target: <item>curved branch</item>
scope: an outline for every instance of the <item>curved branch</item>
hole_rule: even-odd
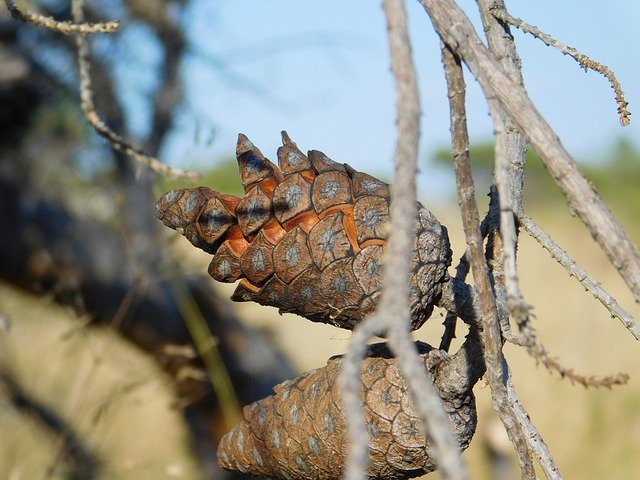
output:
[[[506,10],[491,8],[491,15],[505,23],[512,25],[526,33],[530,34],[547,45],[557,49],[562,53],[568,55],[578,62],[580,66],[586,70],[590,69],[606,77],[615,93],[616,102],[618,106],[617,110],[620,118],[620,123],[623,127],[629,125],[631,113],[627,110],[628,104],[625,98],[623,90],[614,73],[605,65],[593,60],[586,55],[581,53],[577,50],[562,43],[555,39],[551,36],[541,31],[537,27],[528,24],[521,19],[511,16]]]
[[[42,27],[68,35],[76,34],[83,35],[87,35],[97,33],[114,33],[119,27],[119,22],[114,21],[93,23],[87,22],[82,22],[74,23],[62,21],[58,21],[51,17],[29,11],[21,8],[16,5],[14,0],[4,0],[7,8],[13,17],[26,23]]]
[[[110,129],[97,113],[93,99],[93,89],[91,84],[89,51],[86,39],[81,35],[76,35],[76,43],[78,55],[78,61],[80,80],[81,107],[88,122],[101,137],[105,138],[114,150],[124,153],[154,172],[174,177],[182,177],[193,180],[201,177],[198,173],[171,167],[161,162],[157,158],[146,155],[143,151],[132,146],[127,140]],[[84,19],[82,0],[72,0],[72,11],[75,22],[81,23]]]

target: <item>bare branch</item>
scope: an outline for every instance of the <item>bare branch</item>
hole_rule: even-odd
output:
[[[75,35],[78,54],[78,61],[80,80],[80,88],[81,106],[87,120],[97,133],[108,141],[112,148],[125,154],[157,173],[173,177],[182,177],[193,180],[197,179],[201,176],[196,172],[188,171],[171,167],[163,163],[156,158],[147,155],[142,151],[134,147],[124,138],[111,130],[100,117],[96,111],[93,99],[93,92],[90,73],[89,49],[85,38],[81,35]],[[80,23],[84,22],[83,0],[72,0],[72,13],[75,22]]]
[[[397,141],[395,155],[396,174],[391,187],[392,198],[390,207],[391,231],[385,256],[382,296],[377,311],[355,329],[341,378],[345,416],[349,421],[349,430],[351,449],[345,477],[350,480],[362,479],[365,475],[367,458],[366,445],[362,437],[363,416],[359,403],[360,383],[358,379],[359,367],[366,350],[366,343],[370,336],[384,331],[388,334],[390,346],[399,360],[399,365],[419,412],[428,437],[432,442],[436,462],[443,477],[461,479],[468,478],[468,474],[460,456],[459,448],[451,432],[451,428],[431,376],[419,363],[416,348],[411,339],[409,329],[409,298],[410,252],[413,248],[416,195],[415,176],[417,168],[420,110],[419,95],[406,22],[406,12],[403,0],[384,0],[383,5],[387,22],[392,68],[397,89]]]
[[[618,318],[621,322],[637,340],[640,340],[640,327],[635,321],[632,315],[630,314],[619,305],[615,298],[604,289],[597,280],[592,277],[568,255],[558,243],[550,236],[530,217],[522,211],[518,216],[520,223],[531,236],[540,243],[540,245],[548,251],[556,261],[566,269],[570,276],[574,276],[596,299],[602,303],[612,316]]]
[[[227,370],[222,359],[216,338],[212,334],[200,308],[188,288],[187,282],[180,270],[174,264],[166,277],[179,310],[199,355],[203,362],[209,380],[213,388],[222,411],[224,420],[229,427],[242,421],[242,411]]]
[[[541,31],[537,27],[528,24],[521,19],[511,16],[505,9],[492,9],[491,14],[503,22],[514,26],[526,33],[530,34],[544,43],[575,59],[584,70],[590,69],[605,76],[610,83],[611,87],[614,91],[621,125],[625,126],[629,125],[631,113],[627,110],[628,104],[625,98],[623,90],[614,73],[605,65],[593,60],[586,55],[579,52],[574,48],[566,45],[553,38],[553,37]]]
[[[482,336],[488,381],[491,389],[494,408],[505,425],[508,434],[517,452],[523,478],[535,478],[535,471],[531,454],[527,445],[522,426],[518,424],[515,415],[507,401],[507,394],[503,379],[503,366],[502,341],[498,319],[498,313],[489,279],[488,268],[483,252],[483,244],[479,224],[479,218],[475,195],[475,189],[471,172],[468,148],[469,142],[468,138],[464,100],[465,96],[465,87],[460,60],[446,46],[441,49],[450,103],[451,117],[452,149],[458,194],[465,234],[470,253],[470,261],[473,277],[478,290],[482,321]]]
[[[572,383],[578,383],[585,387],[593,387],[597,388],[602,387],[610,388],[615,385],[622,385],[627,384],[629,377],[627,374],[621,373],[600,378],[593,376],[588,377],[577,373],[571,368],[567,368],[560,364],[556,358],[552,357],[534,333],[527,336],[534,341],[525,346],[529,354],[544,365],[550,371],[557,371],[562,378],[567,378]]]
[[[85,35],[97,33],[114,33],[119,27],[119,22],[114,21],[94,23],[87,22],[79,23],[74,23],[62,21],[58,21],[50,17],[21,8],[16,5],[14,0],[4,0],[7,8],[13,17],[24,22],[43,27],[67,35],[77,34],[81,35]]]
[[[507,373],[506,387],[507,393],[507,401],[512,406],[514,414],[518,423],[525,431],[526,440],[535,454],[546,476],[551,480],[560,480],[563,478],[560,473],[554,459],[545,442],[531,421],[512,383],[505,360],[503,367]],[[535,476],[530,478],[536,478]]]
[[[516,261],[517,238],[518,234],[515,222],[515,212],[522,208],[526,139],[497,99],[487,98],[494,124],[495,144],[495,164],[494,179],[498,194],[498,199],[493,206],[498,209],[501,242],[492,242],[494,263],[494,278],[500,280],[493,283],[498,298],[506,298],[507,309],[520,326],[529,323],[529,307],[524,301],[519,284]],[[477,0],[490,51],[499,62],[505,73],[516,83],[523,85],[520,60],[512,36],[507,27],[501,24],[489,13],[490,9],[502,11],[505,7],[502,1]]]
[[[486,97],[498,97],[509,115],[523,132],[538,154],[568,200],[571,208],[580,218],[606,254],[632,292],[637,302],[640,302],[640,254],[627,234],[561,143],[557,136],[535,107],[522,87],[510,80],[477,35],[469,19],[452,0],[421,0],[441,38],[463,59],[477,79]]]

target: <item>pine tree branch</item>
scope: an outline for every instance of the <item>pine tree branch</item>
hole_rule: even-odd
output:
[[[585,54],[580,53],[577,49],[568,46],[560,42],[532,25],[528,24],[521,19],[511,16],[505,9],[491,8],[491,13],[494,17],[507,24],[512,25],[540,40],[548,46],[555,48],[562,53],[571,57],[578,62],[580,66],[586,70],[590,69],[606,77],[614,91],[621,126],[629,126],[631,113],[628,110],[628,103],[625,98],[623,90],[614,73],[605,65],[593,60]]]
[[[507,391],[503,382],[506,365],[502,353],[502,341],[498,319],[498,312],[489,277],[489,270],[483,252],[483,242],[480,230],[478,209],[475,199],[475,189],[471,171],[469,155],[469,142],[467,130],[464,100],[465,96],[465,87],[460,60],[445,45],[442,49],[442,54],[450,104],[452,143],[452,150],[458,195],[465,234],[470,253],[470,265],[478,293],[482,322],[482,337],[488,381],[491,389],[494,407],[504,424],[518,456],[523,478],[535,478],[535,471],[532,458],[524,434],[523,427],[517,422],[515,414],[507,400]]]
[[[522,211],[518,216],[520,223],[524,228],[543,248],[547,250],[556,261],[565,268],[565,270],[579,282],[608,310],[612,317],[618,318],[621,322],[637,340],[640,340],[640,327],[635,321],[632,315],[622,308],[611,294],[606,291],[596,279],[591,276],[569,256],[567,252],[549,235],[530,217]]]
[[[119,27],[119,23],[115,21],[94,23],[84,22],[73,23],[64,21],[58,21],[53,18],[18,7],[14,0],[4,0],[7,8],[13,17],[26,23],[46,28],[67,35],[79,34],[80,35],[87,35],[97,33],[114,33]]]
[[[89,123],[100,136],[106,139],[113,149],[129,156],[142,165],[157,173],[173,177],[181,177],[194,180],[200,177],[198,173],[171,167],[163,163],[156,158],[145,154],[142,150],[136,148],[127,140],[113,131],[100,117],[96,110],[93,98],[93,91],[90,72],[90,66],[89,49],[85,38],[81,35],[75,35],[78,55],[78,61],[80,80],[80,88],[81,106],[86,118]],[[75,22],[80,23],[84,21],[83,5],[84,0],[72,0],[72,14]]]
[[[495,162],[494,179],[498,194],[498,200],[493,206],[498,209],[500,238],[491,244],[495,250],[492,254],[494,259],[494,279],[500,279],[493,285],[499,299],[505,299],[510,316],[514,317],[518,325],[529,324],[529,307],[525,302],[519,284],[516,261],[518,233],[515,222],[515,212],[521,208],[523,200],[526,139],[497,99],[487,97],[494,126],[495,142]],[[503,1],[476,0],[479,8],[489,49],[509,78],[520,86],[524,85],[521,69],[521,61],[511,34],[508,28],[501,24],[491,15],[490,11],[505,9]]]
[[[407,28],[404,0],[384,0],[383,5],[387,22],[392,67],[397,93],[397,141],[395,153],[395,175],[391,188],[391,199],[390,211],[391,225],[387,251],[385,255],[382,296],[377,311],[355,329],[341,378],[345,416],[349,421],[349,432],[351,448],[345,479],[358,480],[365,476],[367,460],[366,444],[362,437],[364,419],[358,399],[360,393],[359,368],[366,351],[366,343],[373,334],[384,332],[388,335],[391,348],[398,358],[401,371],[408,384],[428,437],[432,442],[436,462],[443,478],[468,479],[468,474],[460,456],[459,446],[451,434],[451,427],[433,383],[433,377],[419,364],[416,348],[411,339],[409,327],[410,323],[409,298],[410,252],[413,248],[416,195],[415,175],[417,170],[420,118],[420,103],[415,69],[411,56],[411,48]]]
[[[522,87],[510,80],[476,34],[470,21],[453,0],[420,0],[429,15],[435,28],[441,37],[464,61],[477,79],[486,96],[498,98],[509,115],[526,136],[569,201],[570,208],[579,216],[629,287],[637,302],[640,302],[640,254],[628,235],[590,183],[584,176],[549,125],[538,112]]]

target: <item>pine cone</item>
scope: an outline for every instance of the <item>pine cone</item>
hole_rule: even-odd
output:
[[[341,478],[349,448],[344,418],[342,412],[338,378],[342,361],[340,357],[333,357],[325,367],[308,372],[294,381],[288,381],[275,387],[275,394],[244,408],[244,421],[224,436],[218,448],[218,462],[224,468],[263,477],[285,479],[334,479]],[[398,479],[415,477],[435,470],[427,439],[397,363],[382,343],[370,347],[369,355],[363,362],[361,379],[370,463],[368,473],[369,478]],[[477,420],[475,402],[470,383],[451,381],[459,376],[458,362],[452,357],[423,343],[417,342],[422,361],[433,375],[455,435],[462,449],[467,447],[475,430]]]
[[[216,192],[204,187],[174,190],[167,193],[156,203],[156,215],[168,226],[182,233],[193,245],[215,255],[209,267],[210,276],[221,282],[240,282],[232,297],[233,301],[250,301],[277,307],[283,312],[292,312],[312,320],[350,329],[374,310],[380,293],[382,253],[386,242],[389,216],[389,190],[387,184],[367,174],[355,171],[349,165],[336,163],[320,151],[313,150],[304,155],[283,131],[283,146],[278,149],[279,168],[272,163],[243,135],[239,135],[236,154],[245,195],[241,198]],[[418,204],[411,284],[412,328],[417,329],[430,316],[441,291],[441,283],[446,280],[451,257],[447,231],[428,210]]]

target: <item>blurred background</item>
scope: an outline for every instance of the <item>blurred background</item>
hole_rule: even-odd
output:
[[[346,351],[350,333],[252,304],[233,304],[227,299],[234,287],[214,284],[205,273],[210,258],[163,228],[153,216],[153,201],[165,190],[184,183],[155,178],[112,150],[88,128],[80,110],[73,38],[19,23],[0,8],[0,440],[0,479],[243,478],[217,469],[214,450],[221,435],[237,420],[237,408],[270,394],[273,384],[324,364],[329,356]],[[96,106],[109,125],[170,165],[202,171],[202,184],[232,194],[241,190],[233,155],[237,132],[243,132],[272,159],[284,128],[303,150],[315,148],[355,168],[389,180],[394,142],[394,97],[382,12],[378,2],[223,1],[101,0],[86,5],[88,20],[121,20],[119,32],[90,38]],[[640,468],[640,381],[634,367],[640,363],[640,351],[634,338],[554,262],[534,241],[523,234],[518,253],[522,285],[542,341],[563,364],[585,375],[631,374],[629,385],[611,390],[586,390],[545,371],[520,349],[506,346],[517,390],[567,478],[636,478]],[[529,94],[638,244],[640,237],[640,126],[619,127],[612,91],[602,76],[581,70],[572,60],[515,31]],[[614,69],[634,113],[640,103],[640,44],[634,28],[640,21],[640,3],[626,2],[545,1],[507,3],[513,13]],[[448,147],[448,108],[436,34],[418,2],[407,3],[424,110],[419,182],[421,199],[449,229],[456,259],[465,250]],[[527,163],[526,204],[530,214],[637,317],[639,311],[627,289],[579,221],[573,217],[538,159],[531,152]],[[465,455],[476,479],[519,478],[507,439],[491,408],[488,387],[477,385],[479,420],[477,435]],[[486,207],[492,160],[491,125],[486,104],[475,81],[468,76],[468,108],[473,164],[481,209]],[[59,19],[71,18],[68,1],[23,2]],[[440,311],[415,336],[437,346],[442,331]],[[477,26],[474,1],[459,1]]]

